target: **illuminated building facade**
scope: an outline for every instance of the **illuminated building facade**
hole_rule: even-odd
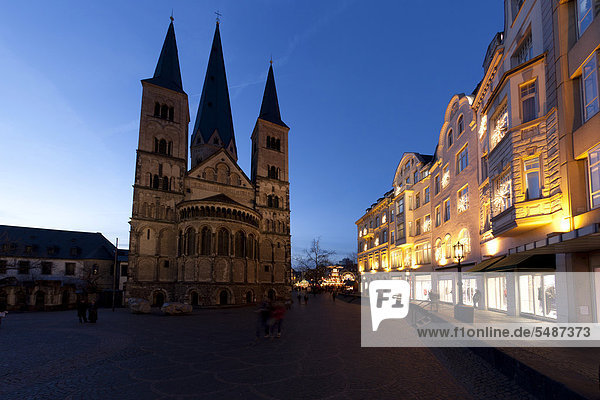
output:
[[[429,271],[456,271],[455,246],[459,244],[464,256],[461,265],[463,271],[516,271],[514,276],[467,282],[463,277],[463,301],[468,305],[470,293],[477,287],[483,294],[486,309],[550,320],[566,321],[568,307],[580,310],[568,317],[583,322],[600,321],[600,296],[581,296],[560,282],[559,272],[600,272],[600,112],[599,97],[600,1],[580,0],[573,1],[505,0],[505,29],[494,36],[484,57],[482,79],[473,93],[454,95],[448,104],[433,156],[425,156],[415,153],[403,153],[394,177],[393,188],[357,221],[359,247],[358,260],[361,271],[384,271],[387,265],[369,261],[386,253],[391,260],[388,270],[409,269],[423,274]],[[423,275],[415,277],[415,297],[425,299],[429,290],[439,291],[441,301],[458,302],[454,294],[444,297],[442,293],[456,293],[454,282],[430,281]],[[370,237],[368,229],[380,214],[394,210],[395,224],[385,227],[394,239],[374,247],[364,245]],[[576,300],[565,306],[555,300],[560,287],[564,296]],[[600,288],[600,274],[590,275],[588,279]]]

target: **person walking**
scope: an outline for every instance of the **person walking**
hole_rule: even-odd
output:
[[[96,322],[98,318],[98,307],[96,301],[97,300],[92,300],[89,307],[89,321],[92,323],[96,323]]]
[[[333,291],[332,294],[332,299],[335,304],[336,297],[337,295],[336,291]]]
[[[268,301],[266,297],[263,298],[257,309],[257,320],[256,337],[257,341],[263,333],[265,337],[269,337],[269,332],[268,321],[270,313],[270,306]]]
[[[478,290],[480,289],[476,289],[472,299],[474,308],[479,308],[479,305],[481,301],[481,292]]]
[[[279,301],[275,303],[271,313],[272,322],[271,332],[271,336],[279,338],[281,337],[281,329],[283,320],[286,310],[282,302]],[[277,333],[274,332],[277,331]]]
[[[87,323],[88,321],[86,316],[87,310],[87,304],[84,299],[80,299],[77,303],[77,313],[79,320],[80,323]]]

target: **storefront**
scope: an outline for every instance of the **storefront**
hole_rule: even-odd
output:
[[[506,277],[505,275],[493,276],[487,276],[486,283],[487,305],[488,309],[503,311],[507,311],[507,300]]]
[[[453,303],[453,288],[454,280],[452,276],[443,276],[439,278],[438,284],[439,300],[442,302]]]
[[[528,273],[519,275],[518,279],[520,312],[522,314],[553,319],[557,319],[555,273]]]
[[[431,277],[430,273],[425,275],[415,275],[414,286],[413,298],[416,300],[429,300],[429,294],[432,288]]]
[[[468,305],[473,305],[473,297],[477,288],[476,278],[471,277],[467,277],[462,279],[463,284],[462,287],[462,292],[463,304]]]

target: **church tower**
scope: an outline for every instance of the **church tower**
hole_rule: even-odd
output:
[[[191,138],[191,165],[192,169],[197,165],[222,148],[226,150],[233,159],[237,162],[237,154],[231,110],[219,26],[219,22],[217,22],[198,110]]]
[[[252,141],[251,179],[255,187],[256,199],[256,206],[263,216],[261,234],[264,239],[261,245],[260,260],[263,267],[262,271],[266,272],[268,266],[272,272],[272,282],[280,281],[282,277],[276,276],[285,270],[285,282],[289,284],[289,275],[291,266],[290,241],[291,243],[290,228],[289,181],[288,164],[288,137],[289,127],[281,120],[272,63],[269,69],[260,112],[251,137]]]
[[[132,215],[130,223],[130,281],[128,289],[134,294],[139,282],[147,282],[141,287],[148,286],[148,282],[173,281],[177,278],[175,265],[176,249],[176,205],[184,199],[184,177],[187,170],[187,144],[189,117],[188,98],[183,89],[172,17],[153,77],[142,81],[142,95],[139,136],[136,161]]]

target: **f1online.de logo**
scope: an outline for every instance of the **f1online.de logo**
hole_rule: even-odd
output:
[[[369,291],[370,307],[372,323],[372,330],[377,331],[380,323],[385,319],[401,319],[407,316],[409,308],[410,286],[407,281],[401,280],[376,280],[369,283]]]

